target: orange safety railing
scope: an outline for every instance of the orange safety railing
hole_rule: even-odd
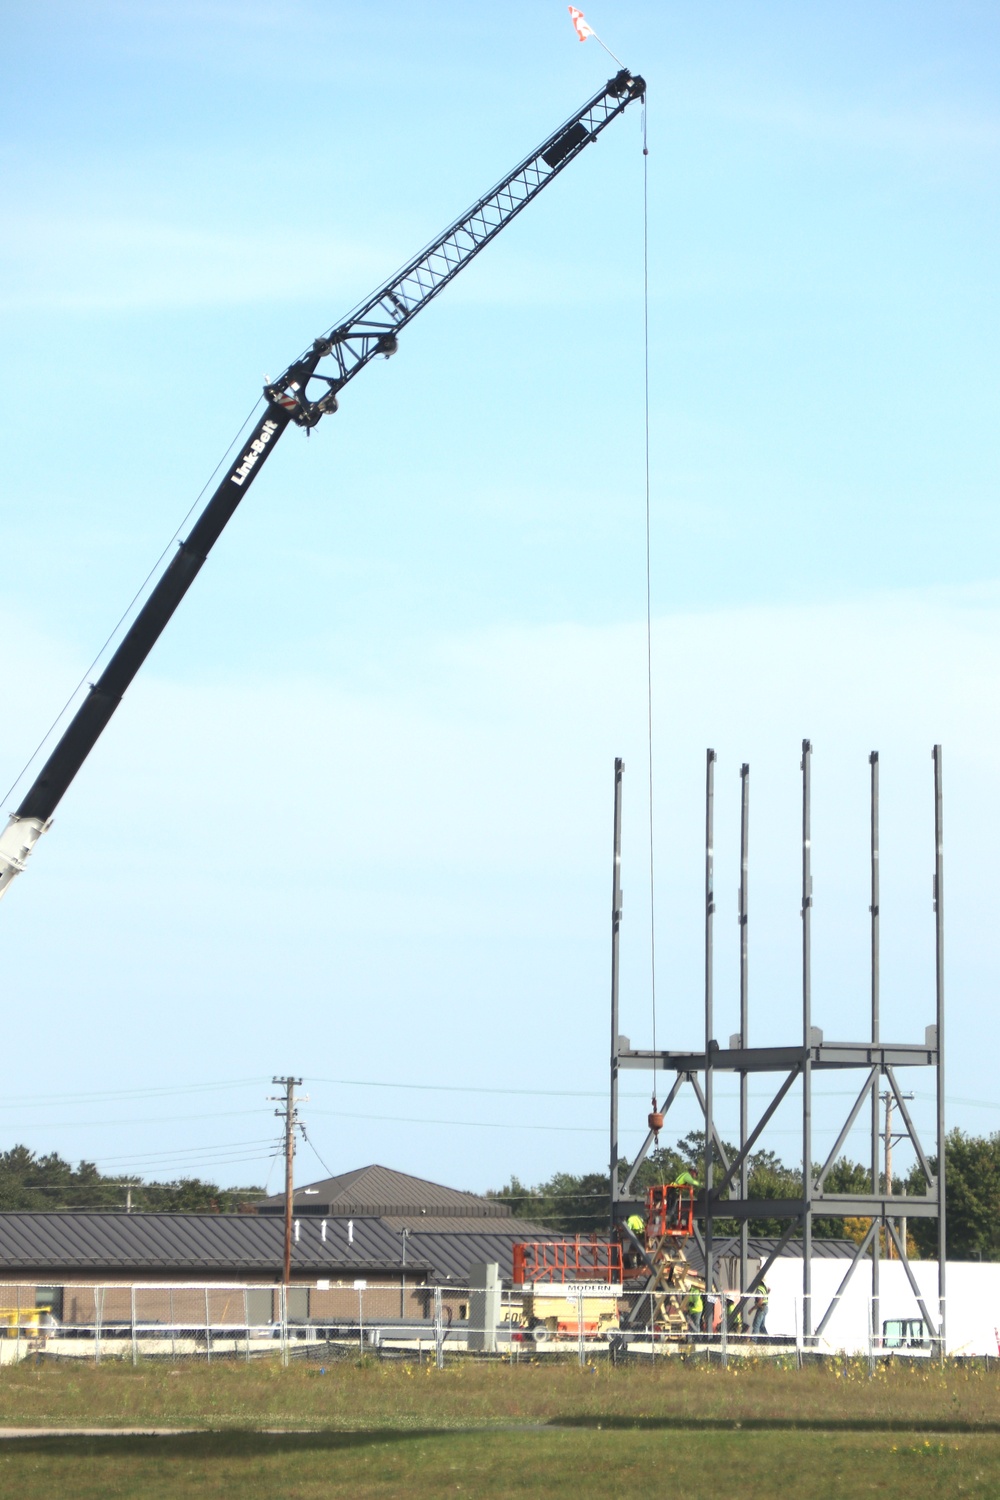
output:
[[[519,1285],[536,1282],[562,1283],[576,1281],[621,1283],[623,1275],[622,1248],[617,1242],[578,1238],[572,1240],[522,1243],[513,1245],[513,1284]]]
[[[667,1184],[649,1188],[647,1193],[646,1232],[647,1245],[666,1236],[687,1237],[693,1233],[695,1188],[689,1185]]]

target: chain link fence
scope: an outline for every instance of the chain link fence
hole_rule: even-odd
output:
[[[460,1359],[535,1361],[557,1358],[620,1363],[680,1356],[724,1363],[749,1357],[795,1360],[846,1354],[870,1358],[937,1358],[944,1352],[935,1330],[920,1316],[883,1318],[869,1299],[856,1299],[850,1318],[840,1318],[838,1327],[805,1334],[801,1298],[783,1297],[776,1308],[757,1293],[629,1292],[597,1282],[506,1289],[361,1282],[343,1284],[320,1282],[287,1286],[207,1283],[8,1284],[0,1287],[0,1365],[31,1359],[104,1361],[199,1360],[406,1360],[438,1364]],[[990,1353],[990,1348],[952,1352]]]

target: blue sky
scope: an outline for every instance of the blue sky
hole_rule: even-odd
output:
[[[611,771],[615,754],[627,757],[623,1029],[648,1042],[640,125],[631,109],[408,329],[397,359],[366,370],[312,437],[287,435],[0,910],[8,1021],[26,1068],[2,1115],[4,1138],[130,1170],[263,1180],[274,1122],[265,1083],[273,1071],[305,1074],[313,1139],[335,1171],[375,1160],[472,1188],[603,1165]],[[718,749],[718,1031],[735,1030],[738,764],[753,772],[752,970],[756,1041],[791,1039],[797,1022],[799,741],[815,740],[816,1023],[862,1036],[865,1015],[867,752],[882,751],[886,1030],[919,1037],[932,1017],[930,746],[946,746],[951,1121],[979,1131],[1000,1127],[991,1045],[996,992],[992,853],[1000,828],[997,420],[998,31],[988,4],[607,4],[587,18],[648,84],[657,931],[660,1041],[696,1042],[700,1002],[701,798],[706,744]],[[9,399],[4,403],[3,788],[12,782],[243,421],[262,384],[580,105],[608,74],[604,53],[575,41],[563,4],[119,3],[26,6],[8,17],[1,110],[4,173],[0,348]],[[795,1113],[777,1118],[771,1144],[793,1156]]]

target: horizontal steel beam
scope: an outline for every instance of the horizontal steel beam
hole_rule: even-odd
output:
[[[936,1197],[912,1196],[900,1195],[896,1196],[852,1194],[832,1194],[828,1195],[814,1195],[812,1201],[815,1213],[820,1215],[877,1217],[883,1218],[908,1217],[938,1217],[938,1205]]]
[[[815,1217],[924,1217],[937,1218],[937,1200],[922,1197],[854,1195],[815,1196],[810,1200]],[[714,1219],[781,1219],[801,1216],[806,1210],[805,1198],[774,1198],[770,1199],[725,1199],[712,1201],[711,1210]],[[705,1214],[704,1195],[695,1197],[694,1210],[696,1217],[703,1218]]]
[[[780,1072],[799,1067],[808,1059],[815,1070],[884,1067],[936,1066],[938,1058],[937,1049],[923,1044],[890,1044],[822,1042],[807,1048],[801,1046],[728,1049],[719,1048],[711,1051],[711,1068],[716,1071],[747,1072]],[[703,1072],[706,1067],[706,1053],[629,1049],[618,1052],[618,1063],[620,1068],[651,1069],[681,1073]]]

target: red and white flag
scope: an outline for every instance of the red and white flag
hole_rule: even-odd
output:
[[[585,19],[583,12],[572,6],[568,6],[571,21],[579,40],[583,43],[589,36],[596,35]]]

